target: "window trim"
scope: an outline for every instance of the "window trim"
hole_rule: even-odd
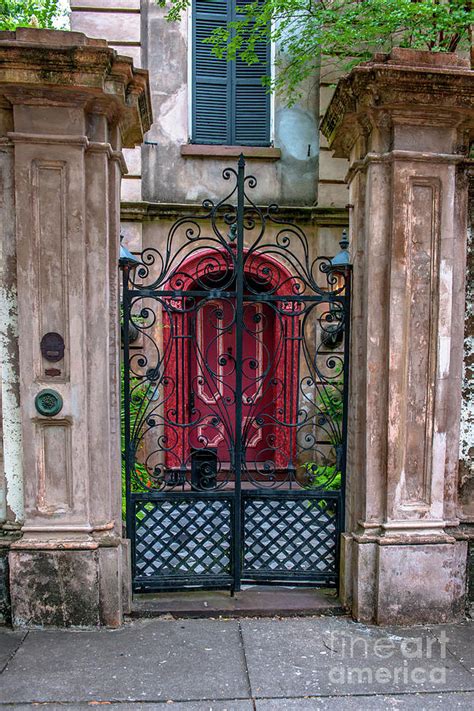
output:
[[[200,157],[210,157],[218,159],[220,158],[237,157],[241,154],[247,159],[274,161],[281,159],[281,149],[270,146],[252,146],[215,144],[191,143],[182,144],[180,150],[181,156],[185,158]]]

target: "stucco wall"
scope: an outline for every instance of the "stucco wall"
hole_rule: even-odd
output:
[[[188,41],[191,19],[189,14],[185,14],[180,23],[171,24],[164,19],[164,11],[158,8],[153,0],[145,0],[142,4],[142,58],[145,66],[149,68],[154,110],[154,125],[146,138],[159,145],[145,145],[143,149],[143,199],[152,201],[175,202],[197,202],[216,190],[223,164],[213,154],[208,157],[180,157],[180,147],[190,141],[189,109],[190,95],[188,80]],[[273,99],[273,142],[281,151],[281,159],[274,161],[261,160],[258,165],[260,178],[256,199],[263,202],[275,201],[285,204],[313,205],[317,195],[318,146],[318,113],[319,91],[308,91],[308,99],[289,110],[277,99]]]
[[[222,168],[230,162],[229,158],[203,157],[182,157],[180,148],[189,142],[189,66],[188,41],[190,18],[186,13],[180,23],[167,23],[163,12],[152,0],[71,0],[71,27],[93,36],[105,37],[120,53],[132,55],[136,62],[149,69],[153,101],[154,123],[142,148],[124,152],[130,172],[123,182],[122,195],[124,201],[140,201],[186,203],[198,202],[213,192],[219,182]],[[305,101],[289,109],[283,100],[273,97],[272,138],[275,146],[281,150],[281,158],[275,161],[258,160],[255,170],[260,175],[256,199],[261,202],[277,202],[281,204],[343,208],[347,205],[347,187],[343,184],[348,162],[333,158],[318,130],[319,118],[323,114],[332,93],[332,78],[320,85],[317,76],[308,81]]]

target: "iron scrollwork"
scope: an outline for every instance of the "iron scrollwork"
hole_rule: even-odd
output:
[[[335,268],[330,258],[315,254],[315,246],[299,226],[280,219],[277,204],[262,208],[250,198],[257,179],[245,175],[242,158],[238,170],[225,168],[222,178],[231,184],[228,194],[220,201],[204,200],[201,214],[178,219],[170,229],[164,247],[146,247],[139,256],[138,268],[124,272],[125,403],[127,410],[126,457],[128,495],[195,493],[222,495],[245,492],[309,492],[325,504],[343,487],[346,455],[347,351],[351,268]]]

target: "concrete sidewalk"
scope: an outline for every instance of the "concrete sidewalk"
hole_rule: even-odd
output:
[[[303,711],[359,709],[365,711],[391,709],[415,710],[456,709],[474,709],[474,623],[409,628],[376,628],[354,623],[343,616],[288,619],[195,620],[149,619],[129,623],[121,630],[0,632],[0,708],[23,709],[41,708],[48,711],[63,709],[88,709],[98,706],[125,711],[129,709],[173,709],[177,711]]]

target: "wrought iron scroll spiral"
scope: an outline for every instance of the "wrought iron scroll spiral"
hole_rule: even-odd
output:
[[[203,463],[200,474],[203,488],[227,489],[238,475],[249,486],[259,488],[309,487],[322,490],[334,484],[343,466],[344,433],[343,412],[347,374],[344,346],[348,309],[348,271],[335,272],[329,257],[314,255],[313,244],[300,226],[280,220],[276,203],[262,209],[249,194],[258,185],[255,176],[244,177],[243,223],[238,227],[237,192],[239,175],[232,167],[222,172],[223,180],[232,184],[222,201],[204,200],[199,214],[178,219],[170,228],[163,247],[145,247],[140,257],[140,266],[130,274],[127,292],[131,322],[140,336],[130,356],[130,405],[134,413],[130,435],[134,466],[131,485],[137,490],[161,491],[193,486],[194,452],[215,449],[215,459]],[[238,314],[235,306],[238,247],[228,233],[236,226],[243,231],[244,313]],[[247,350],[240,364],[223,344],[233,338],[239,318]],[[233,471],[236,427],[241,427],[244,446],[242,472]],[[243,421],[235,421],[236,388],[235,379],[238,368],[243,372],[242,400]],[[200,318],[205,325],[209,339],[203,344],[196,328]],[[245,317],[245,304],[260,304],[262,311]]]

